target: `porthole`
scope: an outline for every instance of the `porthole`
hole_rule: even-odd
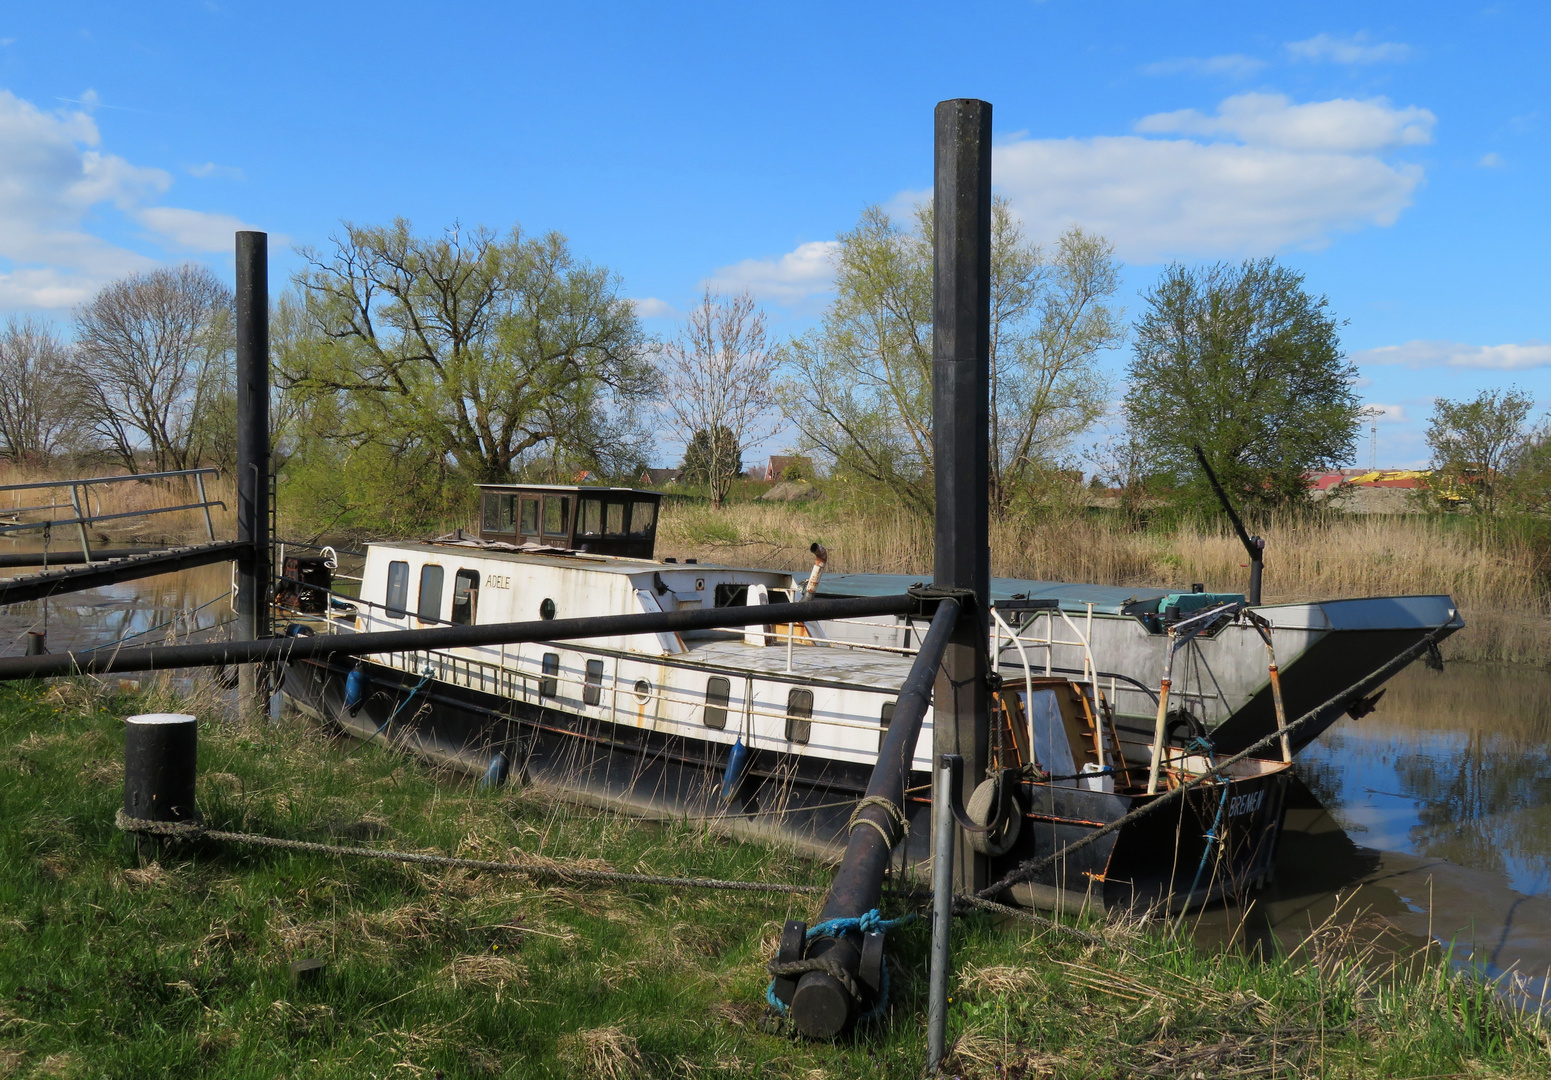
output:
[[[556,606],[554,601],[549,598],[545,598],[540,605],[539,611],[541,619],[548,621],[554,619],[556,615]]]
[[[644,679],[640,679],[635,682],[633,690],[636,698],[640,703],[645,703],[650,699],[652,692],[652,686],[650,682]]]

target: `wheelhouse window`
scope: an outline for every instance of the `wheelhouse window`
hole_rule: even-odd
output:
[[[655,524],[656,512],[656,502],[645,500],[633,502],[631,506],[630,527],[631,536],[639,538],[649,536]]]
[[[523,535],[536,536],[539,532],[539,500],[535,498],[522,498],[521,502],[520,519],[520,531]]]
[[[476,571],[461,568],[455,575],[451,612],[451,623],[458,625],[471,625],[476,621],[477,609],[477,597],[480,578]]]
[[[483,493],[482,502],[482,527],[484,531],[496,531],[498,523],[498,515],[500,498],[496,493],[487,491]]]
[[[708,679],[703,717],[704,726],[718,730],[726,729],[731,685],[726,677],[714,676]]]
[[[444,579],[444,571],[442,566],[434,564],[426,564],[421,569],[418,600],[416,614],[419,619],[427,621],[436,621],[440,619],[441,602]]]
[[[580,500],[579,509],[578,535],[588,537],[601,537],[603,532],[603,510],[601,501],[594,498]]]
[[[606,511],[605,520],[605,534],[611,538],[622,538],[625,534],[625,517],[626,505],[621,502],[608,502],[605,507]]]
[[[569,527],[570,497],[558,496],[546,496],[543,501],[543,532],[545,536],[556,537],[568,537],[570,533]]]
[[[583,696],[584,704],[596,706],[600,703],[604,666],[604,662],[600,659],[591,659],[586,662]]]
[[[541,668],[543,677],[539,680],[539,697],[544,698],[551,698],[556,696],[558,692],[559,657],[557,653],[544,653]]]
[[[515,520],[517,497],[512,495],[502,495],[500,499],[500,532],[509,533],[515,532],[516,524]]]
[[[385,605],[387,613],[390,617],[401,617],[407,614],[409,570],[407,561],[391,561],[388,567]]]
[[[806,744],[810,741],[814,698],[811,690],[795,688],[789,692],[786,716],[786,737],[788,741],[799,744]]]

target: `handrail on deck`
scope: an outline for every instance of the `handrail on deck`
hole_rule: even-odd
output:
[[[133,473],[129,474],[53,481],[40,481],[21,484],[0,485],[0,492],[35,489],[82,486],[96,484],[108,484],[183,476],[206,475],[219,475],[219,470],[213,467],[203,467],[194,469],[178,470],[150,473]]]

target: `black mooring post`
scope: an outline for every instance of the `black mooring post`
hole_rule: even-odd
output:
[[[1195,444],[1193,451],[1211,487],[1227,515],[1247,553],[1250,569],[1247,602],[1252,606],[1259,606],[1262,601],[1262,587],[1265,541],[1263,537],[1249,535],[1214,471],[1211,467],[1201,446]]]
[[[196,820],[195,789],[197,742],[197,720],[191,714],[137,714],[126,719],[123,814],[127,818],[147,821],[176,822]],[[159,842],[153,835],[136,833],[137,848],[143,855],[158,850]]]
[[[972,591],[975,599],[959,619],[937,680],[934,702],[934,762],[944,754],[959,754],[975,783],[986,773],[989,748],[989,697],[986,666],[989,576],[989,347],[991,195],[991,104],[973,98],[939,102],[935,112],[933,399],[935,475],[935,586]],[[987,884],[986,859],[963,841],[956,845],[954,885],[958,891],[973,891]]]
[[[250,545],[237,559],[236,640],[256,640],[271,636],[268,590],[271,580],[269,522],[269,355],[267,257],[267,233],[242,230],[236,234],[236,287],[237,539]],[[252,713],[260,696],[256,669],[246,665],[239,670],[239,711]]]

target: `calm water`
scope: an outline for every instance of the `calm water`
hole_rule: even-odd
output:
[[[1389,940],[1418,947],[1429,940],[1453,947],[1455,958],[1502,980],[1507,990],[1537,1002],[1547,993],[1551,962],[1551,672],[1517,667],[1459,664],[1437,674],[1417,664],[1392,681],[1377,711],[1359,721],[1341,721],[1301,754],[1296,768],[1304,788],[1290,812],[1274,884],[1259,895],[1249,911],[1229,909],[1210,912],[1200,921],[1204,935],[1222,937],[1237,929],[1245,938],[1290,947],[1336,910]]]
[[[1331,916],[1357,922],[1405,948],[1419,948],[1429,940],[1454,945],[1459,959],[1506,981],[1514,992],[1538,1000],[1551,972],[1551,672],[1524,668],[1456,664],[1440,675],[1416,665],[1392,681],[1377,711],[1359,721],[1341,721],[1301,755],[1296,769],[1302,784],[1288,818],[1274,882],[1246,908],[1217,908],[1194,917],[1202,938],[1294,947],[1309,930]],[[134,634],[132,645],[207,638],[230,619],[230,566],[218,565],[67,596],[48,602],[49,649],[55,652],[107,644]],[[44,628],[44,604],[34,603],[0,609],[0,649],[21,653],[27,630]]]

